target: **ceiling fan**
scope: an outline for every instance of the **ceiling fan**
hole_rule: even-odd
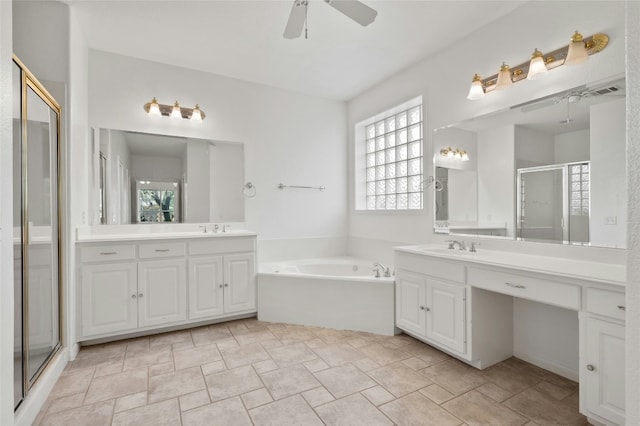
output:
[[[373,22],[377,15],[377,11],[357,0],[323,0],[329,5],[361,25],[366,26]],[[291,39],[300,37],[304,28],[306,39],[308,35],[306,26],[307,18],[307,13],[310,0],[294,0],[290,15],[283,34],[284,38]]]

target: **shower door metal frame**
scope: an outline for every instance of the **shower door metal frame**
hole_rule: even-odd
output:
[[[61,121],[61,107],[54,98],[14,53],[13,60],[20,70],[21,114],[21,175],[21,194],[22,200],[21,211],[22,245],[21,249],[22,263],[22,365],[23,378],[22,400],[16,405],[14,400],[14,406],[16,410],[28,394],[30,389],[62,347],[62,343],[64,339],[63,318],[63,293],[62,286],[63,266],[62,237],[62,184],[60,177],[61,163],[60,147]],[[51,248],[57,250],[58,340],[51,352],[32,377],[29,377],[29,357],[26,355],[29,347],[29,259],[28,192],[27,168],[28,164],[28,136],[27,131],[28,115],[27,94],[29,88],[49,106],[56,114],[56,136],[55,153],[50,154],[55,156],[56,171],[55,175],[56,183],[56,216],[57,244]]]

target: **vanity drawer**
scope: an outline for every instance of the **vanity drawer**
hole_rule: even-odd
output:
[[[468,268],[468,283],[475,287],[509,295],[575,310],[579,310],[580,306],[580,289],[578,286],[537,278],[515,274],[506,273],[474,268]]]
[[[465,283],[465,266],[453,262],[449,262],[431,257],[427,256],[401,253],[397,255],[395,261],[395,268],[423,274],[450,281],[461,283]]]
[[[588,312],[623,320],[625,319],[625,294],[611,291],[592,288],[586,288],[586,309]]]
[[[82,262],[95,262],[104,261],[127,260],[135,260],[136,257],[135,252],[135,244],[130,244],[128,245],[111,245],[89,246],[80,248],[80,255]]]
[[[241,238],[235,237],[210,237],[212,238],[189,242],[189,255],[214,254],[218,254],[238,252],[252,252],[256,250],[254,237]]]
[[[152,244],[141,244],[139,247],[139,257],[143,259],[184,256],[186,252],[185,243],[179,242],[171,242],[161,243],[157,242]]]

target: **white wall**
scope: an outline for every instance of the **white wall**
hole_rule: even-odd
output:
[[[515,157],[516,169],[554,164],[554,138],[550,135],[521,126],[515,125]]]
[[[588,161],[590,158],[590,132],[588,128],[581,130],[559,134],[555,136],[554,155],[555,163],[566,163],[584,161]]]
[[[244,143],[245,157],[245,180],[253,182],[257,190],[257,197],[246,200],[246,221],[249,229],[257,231],[261,240],[344,237],[346,233],[346,198],[345,103],[316,98],[206,73],[98,51],[90,50],[89,119],[91,127],[111,128]],[[183,120],[177,121],[168,119],[150,120],[141,107],[155,95],[163,104],[178,100],[184,105],[199,104],[208,116],[200,125]],[[290,185],[324,185],[328,189],[324,192],[307,190],[277,190],[280,182]]]
[[[100,135],[100,143],[107,146],[107,152],[102,153],[106,155],[108,169],[106,174],[108,181],[107,188],[109,192],[108,197],[109,223],[125,224],[131,222],[131,213],[129,207],[131,197],[130,194],[131,183],[124,177],[130,175],[132,160],[124,133],[120,131],[108,130],[102,129]],[[122,166],[123,172],[119,171]],[[87,179],[92,177],[88,174]]]
[[[242,166],[244,157],[244,150],[243,145],[239,144],[216,143],[215,147],[210,150],[210,162],[211,166],[210,173],[210,222],[234,222],[243,221],[245,200],[243,194],[238,188],[242,188],[243,184],[244,167]]]
[[[448,172],[448,188],[449,222],[458,222],[475,223],[478,219],[478,176],[476,170],[462,170],[450,169]]]
[[[212,148],[207,141],[195,140],[190,140],[186,146],[187,168],[183,172],[187,172],[187,185],[186,189],[187,211],[187,220],[190,222],[209,222],[210,189],[211,177],[210,151]]]
[[[628,281],[626,293],[626,421],[628,425],[640,424],[640,406],[637,402],[640,398],[640,239],[640,170],[637,166],[640,162],[640,97],[640,50],[636,48],[640,43],[640,2],[628,1],[627,6],[626,28],[627,52],[627,109],[626,113],[627,143],[627,173],[628,203],[628,236],[627,275]]]
[[[625,160],[626,156],[625,107],[626,100],[622,98],[596,105],[591,107],[590,127],[591,187],[590,235],[592,243],[596,245],[605,245],[613,247],[626,247],[626,212],[627,200]],[[612,217],[615,223],[609,223]]]
[[[7,425],[13,424],[14,419],[13,402],[13,378],[14,316],[13,259],[13,244],[12,203],[13,184],[12,167],[12,120],[13,95],[12,90],[12,51],[12,2],[2,1],[0,5],[0,378],[0,424]]]

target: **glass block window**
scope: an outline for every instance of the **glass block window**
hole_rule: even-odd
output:
[[[590,163],[587,162],[583,163],[569,165],[570,183],[570,207],[571,215],[582,215],[587,216],[589,215],[590,189]]]
[[[356,210],[415,210],[423,208],[422,189],[421,185],[423,173],[423,154],[422,103],[420,97],[412,102],[385,112],[360,124],[361,132],[356,131],[356,135],[360,134],[360,139],[356,141],[356,173],[361,176],[356,176]],[[358,188],[358,182],[363,184]]]

